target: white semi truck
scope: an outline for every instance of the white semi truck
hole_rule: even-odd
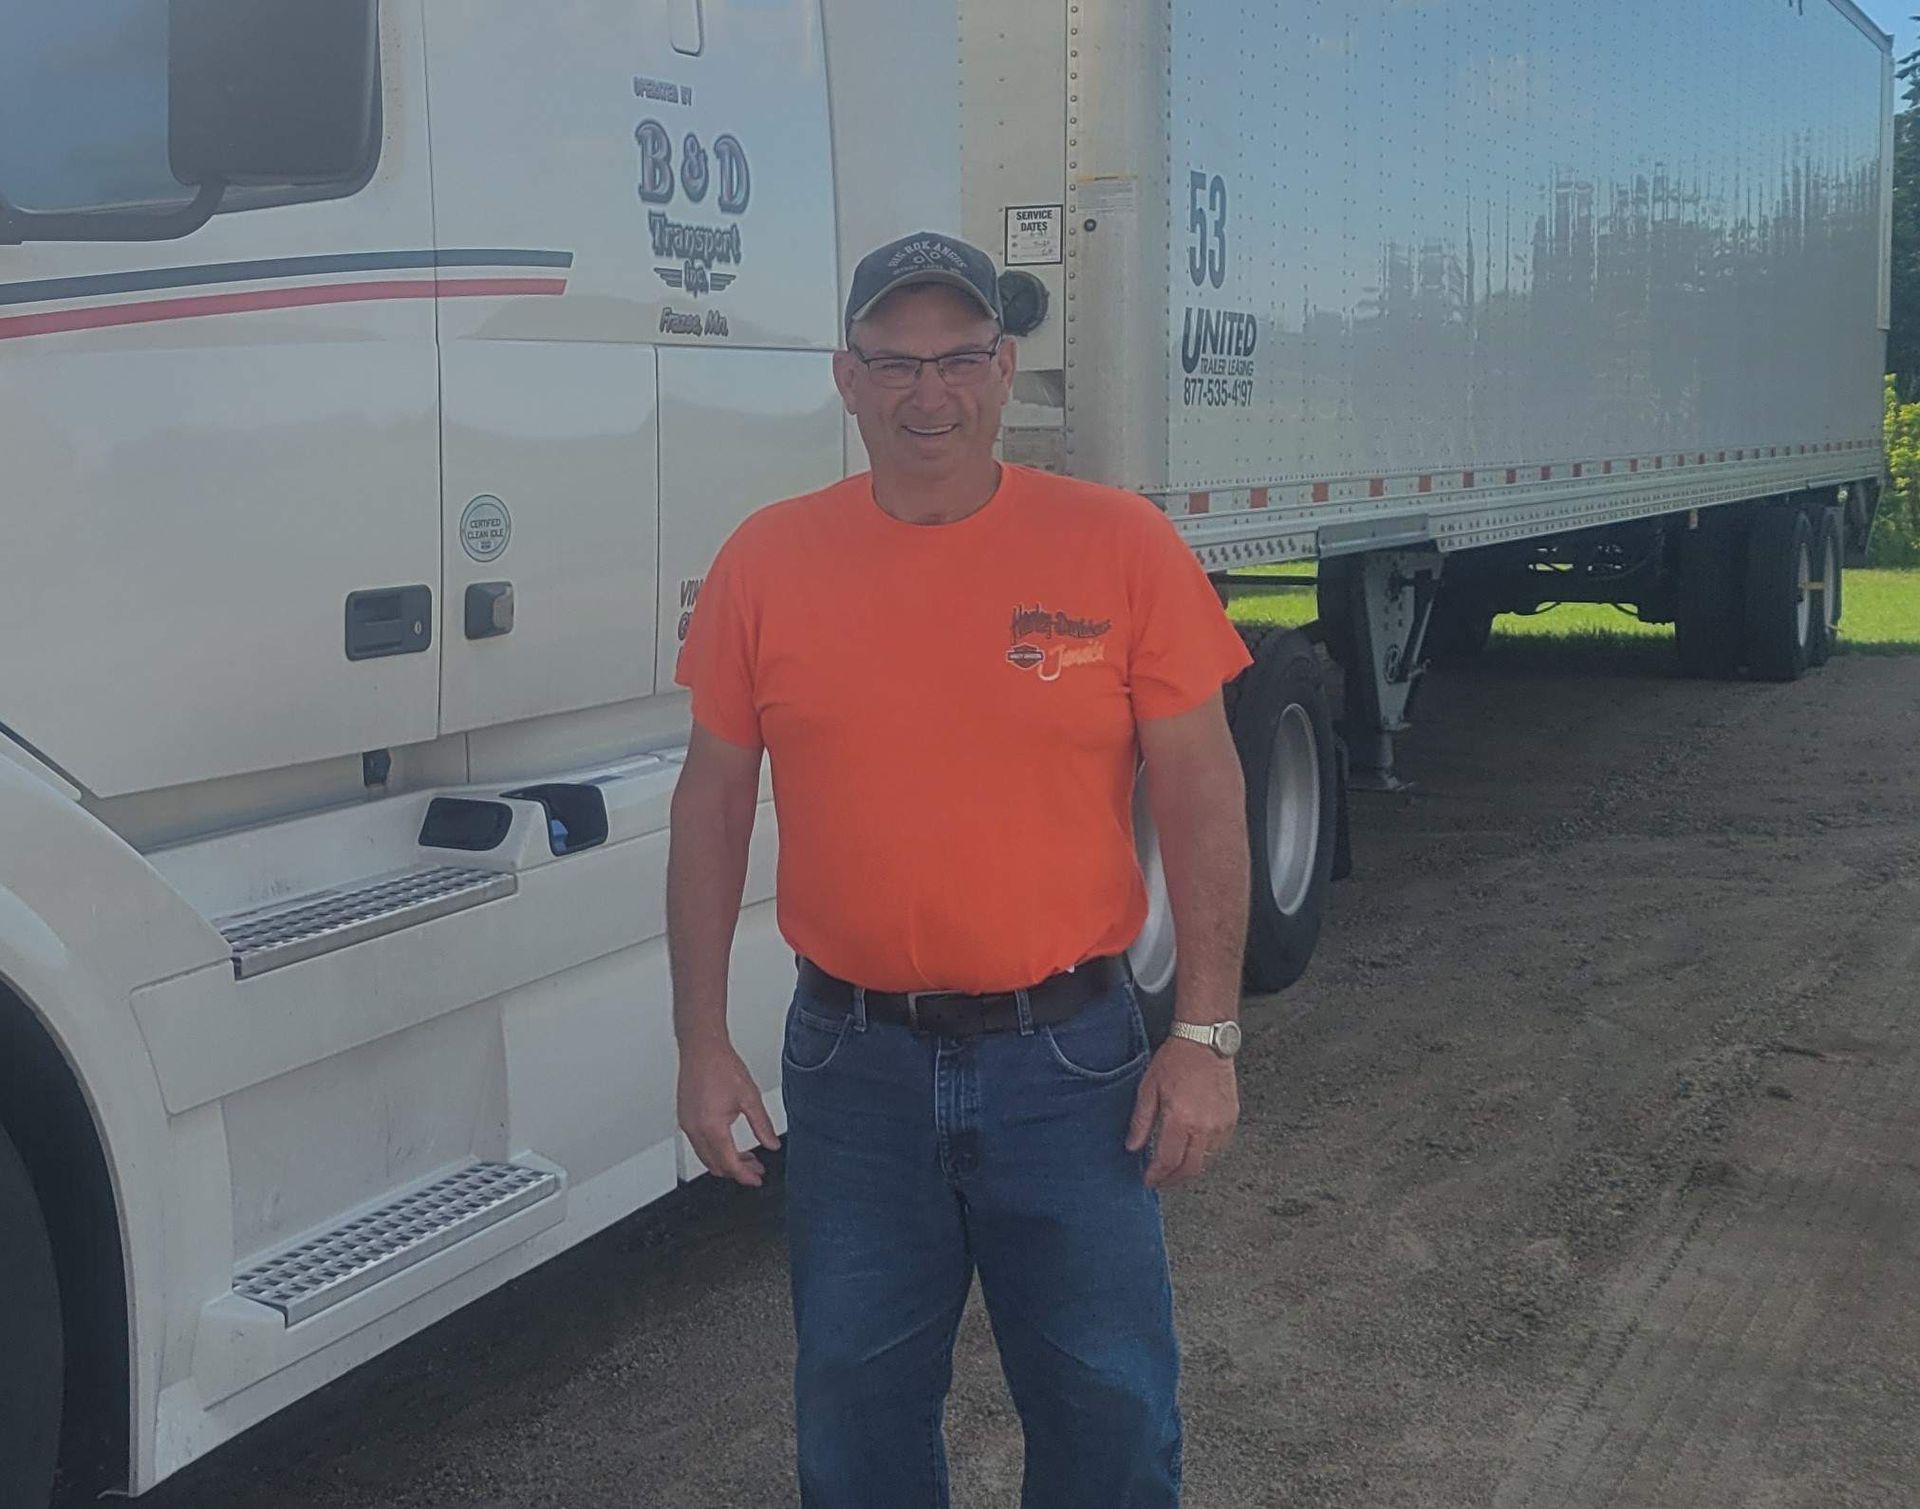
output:
[[[1022,369],[1004,440],[1008,458],[1134,487],[1163,504],[1212,573],[1315,559],[1322,616],[1311,634],[1270,633],[1231,696],[1256,848],[1249,983],[1283,986],[1311,954],[1346,783],[1392,783],[1392,742],[1433,647],[1471,648],[1495,612],[1588,597],[1674,621],[1690,672],[1792,678],[1832,644],[1843,554],[1863,543],[1878,488],[1888,220],[1889,43],[1845,0],[1613,0],[1603,9],[1489,0],[645,0],[104,0],[0,12],[0,1254],[0,1504],[43,1502],[52,1480],[141,1491],[249,1425],[698,1173],[676,1131],[663,906],[667,811],[689,725],[670,670],[707,563],[745,512],[861,465],[828,375],[842,278],[863,249],[921,225],[960,229],[1004,258]],[[733,1029],[779,1120],[779,1025],[792,963],[773,926],[771,805],[757,833],[733,971]],[[1133,953],[1142,986],[1165,1003],[1173,935],[1159,905]],[[1320,685],[1329,656],[1346,676],[1337,729]]]

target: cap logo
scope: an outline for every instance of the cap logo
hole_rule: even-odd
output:
[[[897,250],[887,263],[889,272],[898,272],[908,268],[941,265],[964,272],[967,264],[962,256],[951,246],[945,242],[926,240],[911,241]]]
[[[986,254],[955,238],[932,231],[917,233],[873,250],[858,262],[849,289],[845,312],[848,329],[896,288],[919,282],[948,282],[965,291],[988,315],[999,321],[1000,301],[993,265]]]

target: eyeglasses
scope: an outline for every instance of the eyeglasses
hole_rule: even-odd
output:
[[[928,358],[889,356],[870,357],[849,342],[849,351],[864,365],[869,376],[880,387],[898,390],[909,389],[917,383],[922,367],[934,365],[944,383],[953,387],[971,386],[980,383],[992,369],[997,351],[1004,337],[998,335],[989,348],[960,350]]]

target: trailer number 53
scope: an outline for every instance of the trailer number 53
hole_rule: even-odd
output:
[[[1191,171],[1190,175],[1189,218],[1192,240],[1189,249],[1189,269],[1194,286],[1199,287],[1209,283],[1217,289],[1223,286],[1227,268],[1227,220],[1228,194],[1224,179],[1218,175],[1210,177],[1202,171]]]

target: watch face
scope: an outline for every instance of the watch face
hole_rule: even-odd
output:
[[[1214,1043],[1216,1050],[1225,1056],[1231,1057],[1239,1051],[1242,1039],[1241,1025],[1236,1021],[1226,1021],[1216,1025]]]

